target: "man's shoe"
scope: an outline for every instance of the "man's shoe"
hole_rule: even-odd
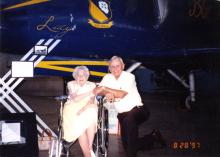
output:
[[[159,130],[155,129],[154,129],[151,134],[152,134],[152,135],[154,139],[154,143],[156,148],[161,148],[166,147],[166,143]]]
[[[138,139],[138,150],[144,151],[147,150],[152,150],[154,146],[154,139],[152,135],[150,134],[148,134]]]

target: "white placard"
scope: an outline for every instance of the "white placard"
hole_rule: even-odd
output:
[[[34,48],[34,53],[37,55],[47,55],[48,51],[48,50],[47,46],[43,45],[36,45]]]
[[[34,75],[34,66],[33,62],[29,62],[17,61],[12,61],[12,77],[33,77]]]
[[[2,143],[9,143],[20,142],[21,140],[20,128],[20,126],[21,128],[20,123],[3,123],[2,126]]]

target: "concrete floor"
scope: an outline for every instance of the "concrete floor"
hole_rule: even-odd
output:
[[[220,155],[220,116],[220,97],[209,97],[201,96],[198,100],[194,111],[188,111],[180,109],[180,100],[182,94],[178,93],[162,94],[156,94],[142,93],[142,97],[144,104],[150,109],[150,118],[140,126],[140,136],[150,133],[154,129],[156,128],[160,130],[167,144],[166,148],[143,151],[138,151],[138,157],[216,157]],[[52,97],[34,96],[23,95],[21,96],[25,101],[26,103],[30,105],[33,110],[55,131],[57,130],[57,123],[60,103]],[[109,135],[109,146],[108,151],[109,157],[125,157],[119,135]],[[77,141],[71,148],[71,157],[84,157]],[[48,157],[48,152],[46,151],[39,151],[39,157]],[[5,109],[1,109],[2,113]]]

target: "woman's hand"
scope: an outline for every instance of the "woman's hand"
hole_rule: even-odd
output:
[[[77,112],[78,117],[82,112],[84,112],[86,108],[85,107],[85,106]]]
[[[95,96],[92,92],[92,94],[90,94],[90,98],[86,105],[81,109],[77,112],[77,114],[78,116],[88,108],[94,105]]]
[[[77,94],[75,93],[71,93],[69,96],[70,101],[71,100],[74,100],[76,98]]]

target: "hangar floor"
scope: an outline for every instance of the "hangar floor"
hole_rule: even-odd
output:
[[[198,99],[195,109],[192,111],[186,111],[180,107],[181,93],[173,92],[172,93],[154,94],[142,93],[142,97],[144,104],[150,109],[150,118],[140,126],[140,136],[150,133],[153,129],[157,128],[161,131],[162,135],[166,141],[167,146],[165,148],[142,151],[138,151],[138,157],[216,157],[220,155],[220,115],[220,97],[200,96]],[[57,126],[58,116],[60,103],[53,98],[55,97],[43,97],[23,95],[21,96],[25,101],[26,103],[30,105],[33,110],[38,113],[41,118],[56,132]],[[108,151],[109,157],[125,157],[119,135],[109,135],[109,147]],[[71,153],[70,157],[83,157],[78,142],[76,142],[71,148]],[[48,157],[48,152],[46,151],[39,151],[39,157]]]

